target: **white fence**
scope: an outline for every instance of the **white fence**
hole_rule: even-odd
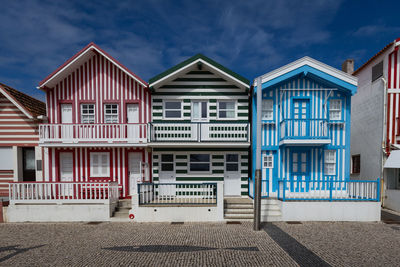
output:
[[[118,184],[115,182],[109,182],[105,183],[99,182],[21,182],[9,183],[9,194],[10,204],[37,204],[41,203],[45,204],[54,203],[60,204],[75,203],[103,203],[105,204],[117,202],[119,197]]]
[[[147,124],[95,124],[90,123],[86,124],[39,124],[39,141],[42,143],[55,141],[75,143],[82,142],[99,141],[103,141],[107,142],[112,141],[134,143],[142,143],[147,142]]]

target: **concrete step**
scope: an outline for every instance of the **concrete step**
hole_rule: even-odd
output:
[[[117,207],[115,211],[120,212],[125,212],[129,213],[129,210],[132,208],[126,207]]]
[[[225,197],[224,200],[225,205],[226,203],[231,204],[251,204],[253,203],[252,199],[251,199],[247,197],[242,197],[244,198],[239,197],[235,197],[229,198],[230,197]]]
[[[237,204],[226,204],[225,203],[224,208],[235,209],[253,209],[253,204],[239,204],[235,203]]]
[[[122,207],[131,208],[132,203],[130,199],[126,200],[119,200],[118,203],[118,207]]]
[[[261,203],[262,205],[265,204],[274,204],[278,205],[280,201],[276,199],[272,199],[268,198],[269,199],[262,199]]]
[[[235,221],[242,222],[249,221],[253,221],[253,218],[249,219],[241,219],[231,218],[229,219],[225,218],[225,221]]]
[[[251,214],[228,214],[230,215],[225,215],[224,218],[225,220],[238,219],[252,219],[255,217]]]
[[[261,219],[264,222],[271,222],[278,221],[282,221],[282,217],[280,216],[262,216]]]
[[[261,211],[261,216],[281,216],[282,214],[280,210],[265,210]]]
[[[118,211],[114,212],[114,213],[113,217],[118,218],[129,218],[129,211],[125,211],[125,210],[123,211]]]
[[[253,209],[237,209],[225,208],[224,211],[226,213],[253,213]]]
[[[262,208],[264,210],[279,210],[280,212],[280,207],[277,205],[263,205]]]

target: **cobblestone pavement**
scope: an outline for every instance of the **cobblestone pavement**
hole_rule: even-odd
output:
[[[284,266],[397,266],[400,261],[400,225],[379,223],[312,223],[290,224],[281,222],[263,225],[263,230],[258,232],[252,231],[252,222],[238,224],[214,224],[188,223],[175,225],[156,223],[149,224],[129,223],[111,223],[89,224],[85,223],[45,224],[0,224],[0,266],[98,266],[102,265],[139,266]]]

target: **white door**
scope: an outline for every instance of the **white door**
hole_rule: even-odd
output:
[[[227,196],[240,196],[241,194],[241,174],[239,160],[239,155],[237,154],[226,154],[225,159],[224,185],[224,195]]]
[[[137,152],[131,152],[128,154],[129,166],[129,181],[130,195],[137,193],[137,183],[142,182],[142,154]]]
[[[201,140],[205,140],[208,136],[209,128],[209,124],[205,122],[209,122],[208,113],[208,102],[206,101],[198,101],[194,100],[196,101],[192,101],[192,122],[197,122],[197,124],[193,124],[192,129],[192,135],[194,136],[199,132],[198,127],[201,127],[200,131],[201,137],[200,135]]]
[[[127,104],[127,124],[128,122],[127,131],[127,137],[130,139],[138,139],[139,137],[140,130],[139,119],[139,105],[137,104]]]
[[[174,184],[176,181],[175,171],[174,164],[174,155],[172,154],[162,154],[161,157],[161,162],[159,174],[159,182],[162,184],[167,184],[165,185],[160,185],[159,190],[159,196],[161,199],[164,198],[170,198],[175,197],[176,187]]]
[[[66,139],[72,139],[73,137],[72,115],[72,104],[61,104],[60,109],[61,107],[61,125],[62,123],[61,130],[61,138]]]
[[[63,182],[73,182],[73,157],[72,152],[62,152],[59,154],[60,164],[60,181]],[[71,184],[62,184],[61,187],[61,194],[67,196],[73,196],[73,185]]]

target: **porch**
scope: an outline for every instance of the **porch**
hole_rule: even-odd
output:
[[[291,119],[285,118],[280,123],[280,145],[289,144],[308,145],[317,145],[330,144],[331,142],[329,135],[329,125],[327,119]]]

